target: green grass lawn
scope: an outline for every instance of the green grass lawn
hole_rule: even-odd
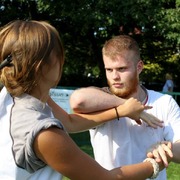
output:
[[[82,133],[75,134],[71,135],[71,136],[77,144],[81,149],[92,157],[93,157],[93,152],[92,147],[89,141],[89,135],[86,131],[85,133],[82,134]],[[180,180],[180,164],[170,163],[169,167],[167,169],[167,179],[170,180]],[[63,180],[70,180],[66,177],[64,177]]]
[[[166,179],[171,180],[180,180],[180,164],[170,163],[169,167],[167,169],[167,176],[168,178]]]

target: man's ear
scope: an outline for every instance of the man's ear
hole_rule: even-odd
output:
[[[142,71],[144,66],[144,64],[142,60],[141,60],[140,60],[137,65],[137,71],[139,75]]]

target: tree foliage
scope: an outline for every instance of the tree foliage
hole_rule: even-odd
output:
[[[96,85],[101,86],[105,84],[104,71],[101,53],[102,46],[105,41],[115,35],[122,34],[128,34],[137,40],[140,46],[142,58],[145,64],[143,74],[142,72],[141,80],[147,82],[163,82],[165,72],[172,72],[176,81],[180,70],[179,64],[180,56],[180,0],[131,0],[125,1],[113,0],[109,1],[105,0],[76,0],[72,1],[68,0],[64,1],[60,0],[1,0],[0,17],[0,24],[2,25],[14,19],[26,19],[47,20],[58,29],[63,39],[66,52],[66,60],[61,85],[70,86],[79,86]]]

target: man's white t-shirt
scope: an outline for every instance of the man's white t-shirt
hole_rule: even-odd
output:
[[[96,161],[102,165],[105,168],[110,170],[116,167],[142,162],[146,157],[146,153],[150,146],[161,141],[165,140],[174,142],[180,139],[180,109],[178,105],[174,99],[169,95],[164,95],[160,93],[151,90],[147,90],[148,94],[148,100],[146,105],[153,106],[152,109],[147,110],[147,112],[152,114],[158,118],[164,121],[164,127],[155,129],[149,126],[144,122],[142,122],[142,125],[138,125],[135,121],[129,118],[120,118],[120,120],[116,119],[103,124],[94,129],[90,130],[90,135]],[[156,180],[166,180],[166,170],[162,170]]]

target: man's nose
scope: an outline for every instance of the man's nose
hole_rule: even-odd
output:
[[[113,77],[112,75],[113,79],[120,79],[120,75],[118,71],[116,70],[113,71]]]

